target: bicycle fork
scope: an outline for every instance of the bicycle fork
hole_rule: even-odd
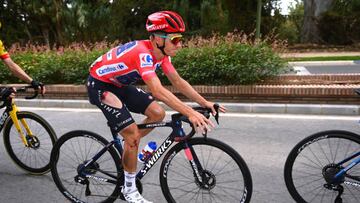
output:
[[[216,181],[215,176],[211,171],[204,169],[199,160],[194,149],[190,144],[186,143],[185,144],[185,154],[193,170],[195,181],[195,182],[200,188],[205,190],[209,190],[215,187]]]
[[[34,139],[35,137],[35,142],[33,143],[38,143],[38,141],[33,134],[29,127],[24,118],[20,119],[20,122],[19,121],[17,115],[18,110],[17,106],[13,103],[12,104],[12,109],[9,113],[10,116],[16,129],[18,132],[23,143],[26,147],[29,147],[29,141],[27,138],[28,135],[30,137],[28,138]],[[21,125],[22,124],[26,131],[26,136],[24,133],[20,124],[21,121]],[[32,147],[34,147],[33,145]]]

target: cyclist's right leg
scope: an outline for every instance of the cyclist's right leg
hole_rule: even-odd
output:
[[[122,156],[122,163],[124,170],[124,185],[121,192],[122,192],[125,199],[129,202],[133,202],[150,203],[150,202],[143,198],[137,189],[136,184],[136,178],[137,158],[138,148],[141,136],[138,128],[136,124],[132,120],[132,123],[127,126],[123,129],[119,128],[119,123],[115,123],[109,122],[109,124],[113,131],[115,129],[120,130],[120,133],[124,139],[124,148]],[[118,105],[113,104],[115,103],[106,103],[106,101],[103,101],[105,104],[113,106],[118,107],[120,101],[116,102]],[[116,96],[109,93],[108,97]],[[116,99],[112,98],[111,101],[116,101]]]
[[[144,199],[138,191],[136,187],[136,174],[137,158],[138,148],[141,136],[137,125],[134,123],[119,132],[123,137],[125,139],[122,163],[124,170],[124,185],[121,192],[123,193],[125,199],[129,202],[150,203],[150,201]]]
[[[126,200],[130,202],[148,202],[139,193],[136,187],[136,172],[137,160],[138,146],[140,139],[140,135],[139,130],[125,104],[120,100],[121,96],[117,87],[101,82],[92,78],[89,78],[88,87],[88,91],[90,102],[100,108],[108,121],[108,124],[112,132],[120,133],[123,137],[125,141],[124,146],[124,150],[122,155],[122,159],[124,171],[124,186],[122,191]]]

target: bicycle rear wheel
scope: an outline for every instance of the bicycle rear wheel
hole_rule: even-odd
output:
[[[102,137],[94,133],[86,131],[71,131],[62,136],[56,143],[51,154],[51,161],[52,159],[51,170],[52,176],[56,185],[62,194],[68,199],[73,202],[113,202],[118,197],[120,192],[121,180],[123,177],[123,171],[121,165],[121,160],[118,155],[113,146],[109,146],[101,157],[95,162],[84,169],[82,175],[77,172],[88,160],[93,159],[95,155],[107,145],[110,144]]]
[[[21,127],[28,141],[29,146],[25,146],[14,124],[10,117],[4,129],[4,145],[9,155],[16,165],[27,172],[32,174],[39,175],[44,174],[50,171],[50,154],[53,146],[57,139],[56,135],[54,131],[48,122],[38,115],[31,112],[18,112],[17,115]],[[21,124],[20,119],[24,119],[31,131],[33,135],[31,136],[28,135],[23,125]]]
[[[187,144],[192,146],[201,164],[203,171],[199,171],[201,176],[204,178],[202,184],[195,178],[195,174],[188,160],[185,155],[185,143],[183,142],[176,145],[168,152],[162,162],[160,170],[160,182],[162,191],[168,202],[228,202],[250,202],[252,191],[252,181],[249,169],[244,161],[238,153],[229,146],[219,141],[209,138],[194,138],[187,141]]]
[[[290,153],[286,161],[284,171],[284,176],[286,185],[292,197],[298,202],[323,202],[325,203],[334,202],[339,192],[331,188],[328,187],[325,177],[330,176],[331,178],[335,175],[328,174],[330,173],[335,174],[344,167],[342,166],[337,167],[335,164],[354,154],[360,150],[360,136],[350,132],[333,130],[335,131],[326,131],[317,133],[304,139],[295,146]],[[347,172],[344,179],[340,185],[345,189],[341,197],[343,202],[352,203],[356,203],[360,202],[360,182],[354,181],[351,176],[360,178],[360,163]],[[347,184],[352,182],[358,183],[356,184]],[[349,161],[346,165],[350,163]]]

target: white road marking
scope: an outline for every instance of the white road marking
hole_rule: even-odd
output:
[[[305,68],[307,67],[301,66],[294,66],[293,68],[295,71],[297,75],[311,75],[311,73]]]

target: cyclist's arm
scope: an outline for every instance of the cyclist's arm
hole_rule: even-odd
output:
[[[190,99],[194,101],[203,107],[206,107],[207,100],[200,95],[196,90],[175,71],[166,75],[169,80],[173,86],[183,94]]]
[[[209,101],[208,101],[197,92],[189,83],[185,80],[175,71],[172,72],[167,74],[166,73],[167,77],[172,84],[172,85],[176,87],[179,91],[190,99],[196,102],[203,107],[209,108],[211,109],[213,114],[217,113],[214,107],[214,103]],[[226,112],[226,108],[224,106],[220,105],[219,108],[220,106],[219,110],[222,112]]]
[[[12,73],[13,75],[27,83],[31,83],[32,79],[32,78],[23,71],[10,57],[2,60]]]
[[[159,99],[173,109],[183,114],[184,115],[189,116],[193,110],[192,109],[192,108],[188,106],[181,101],[171,92],[162,85],[158,77],[155,76],[147,80],[144,80],[149,90],[155,98]]]
[[[162,101],[170,107],[175,110],[188,117],[190,121],[195,125],[193,126],[198,126],[201,130],[205,129],[209,125],[213,127],[214,127],[214,125],[210,120],[206,118],[201,114],[193,110],[192,108],[185,104],[181,101],[172,93],[164,87],[162,85],[158,77],[156,76],[148,79],[144,81],[148,87],[149,91],[151,92],[154,97]]]

